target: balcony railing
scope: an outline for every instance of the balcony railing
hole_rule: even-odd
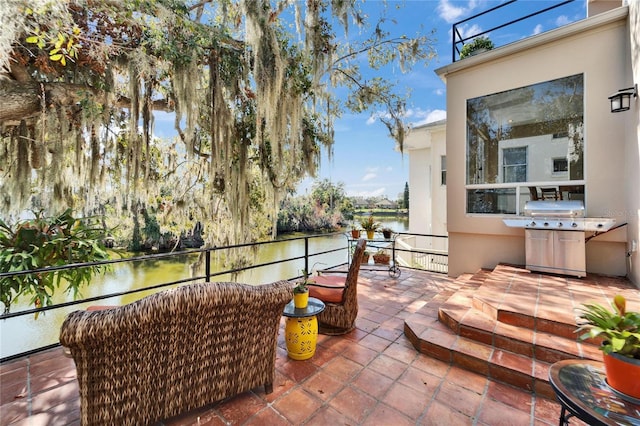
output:
[[[575,0],[566,0],[545,8],[526,14],[526,15],[492,27],[488,29],[475,32],[471,34],[465,34],[465,27],[478,28],[482,28],[482,19],[485,18],[489,22],[495,22],[495,18],[496,14],[492,13],[499,10],[504,13],[504,16],[513,16],[513,5],[518,0],[511,0],[453,24],[452,29],[452,62],[456,62],[459,58],[462,47],[469,41],[480,36],[487,36],[491,33],[495,48],[517,40],[509,39],[504,42],[498,42],[501,38],[494,32],[508,27],[512,28],[516,24],[539,16],[566,5],[573,2]],[[531,6],[538,7],[535,2],[520,2]],[[512,6],[511,13],[508,9],[500,10],[500,9]]]
[[[194,274],[186,278],[138,287],[55,304],[38,308],[25,309],[0,315],[0,324],[4,330],[7,321],[52,311],[60,312],[63,317],[72,309],[82,309],[89,304],[113,304],[109,299],[133,295],[137,298],[143,297],[147,294],[173,286],[195,282],[207,282],[234,274],[268,267],[269,281],[286,280],[294,280],[301,277],[298,273],[303,269],[310,271],[320,264],[324,270],[346,265],[347,253],[347,239],[342,239],[343,233],[333,233],[262,242],[169,253],[147,255],[99,262],[72,264],[27,271],[0,273],[0,278],[37,273],[51,273],[59,270],[104,265],[132,264],[139,265],[145,262],[155,262],[167,260],[179,260],[183,257],[193,255],[204,256],[204,272],[198,275]],[[401,267],[447,273],[447,236],[400,233],[398,239],[401,243],[396,249],[396,260]],[[256,258],[257,262],[247,266],[221,270],[215,270],[214,255],[223,254],[235,249],[250,249],[279,244],[284,245],[285,249],[273,249],[278,254],[272,259]],[[59,342],[6,356],[0,357],[0,363],[58,346]],[[334,238],[325,244],[310,244],[321,238]],[[280,256],[279,252],[287,250],[300,255]],[[430,258],[436,261],[425,262]]]

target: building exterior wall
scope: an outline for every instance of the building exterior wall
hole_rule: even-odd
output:
[[[456,276],[482,267],[490,268],[501,262],[524,264],[524,229],[505,227],[500,215],[466,214],[466,100],[580,73],[584,74],[585,205],[587,217],[614,217],[619,223],[630,222],[629,228],[638,228],[638,180],[630,182],[626,171],[632,167],[639,168],[637,152],[637,118],[636,123],[635,159],[629,159],[628,138],[632,125],[628,123],[630,113],[611,114],[608,97],[619,88],[628,87],[631,64],[629,56],[630,46],[626,6],[612,11],[451,64],[436,71],[447,83],[447,156],[448,160],[447,219],[449,238],[449,275]],[[592,239],[587,244],[587,272],[627,276],[626,255],[628,234],[625,228]],[[631,187],[635,187],[636,195],[630,197]]]
[[[412,129],[409,133],[405,144],[409,157],[409,182],[410,192],[409,231],[413,233],[440,235],[446,235],[447,231],[446,220],[446,185],[442,185],[442,176],[441,157],[446,155],[446,126],[443,121],[433,125],[429,124]]]
[[[632,99],[631,110],[620,114],[624,114],[626,122],[624,129],[627,142],[625,153],[625,178],[628,183],[625,193],[626,204],[624,212],[624,217],[629,224],[627,228],[628,238],[627,253],[629,254],[627,268],[629,279],[640,288],[640,96]],[[640,87],[640,0],[629,1],[629,15],[628,22],[630,35],[628,39],[629,46],[628,50],[630,59],[629,75],[625,75],[624,85],[616,89],[632,86],[637,83]],[[636,251],[632,251],[632,241],[635,241]]]

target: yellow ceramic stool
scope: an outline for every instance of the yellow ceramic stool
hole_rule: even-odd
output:
[[[316,316],[325,309],[324,303],[318,299],[313,298],[309,298],[309,302],[306,308],[300,309],[295,307],[293,301],[286,305],[284,311],[283,315],[287,317],[285,327],[285,338],[289,357],[295,360],[305,360],[310,358],[315,354],[318,330],[318,324]]]

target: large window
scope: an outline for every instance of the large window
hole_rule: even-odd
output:
[[[529,192],[529,186],[559,186],[573,185],[584,179],[583,162],[583,85],[583,75],[579,74],[468,100],[467,105],[467,156],[466,173],[467,195],[467,211],[471,213],[516,213],[516,194]]]

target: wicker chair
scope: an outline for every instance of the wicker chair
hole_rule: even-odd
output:
[[[317,316],[320,334],[336,335],[348,333],[355,328],[355,322],[358,312],[357,287],[358,276],[362,259],[366,244],[365,239],[359,239],[356,245],[351,264],[345,277],[324,275],[313,278],[309,288],[309,295],[323,301],[326,307],[324,311]]]
[[[81,403],[81,420],[83,425],[137,425],[152,424],[205,405],[264,385],[266,393],[272,392],[275,375],[276,344],[281,316],[285,305],[292,297],[292,283],[282,281],[260,286],[232,283],[192,284],[154,294],[127,305],[104,310],[71,312],[61,327],[60,343],[68,349],[76,364]]]

